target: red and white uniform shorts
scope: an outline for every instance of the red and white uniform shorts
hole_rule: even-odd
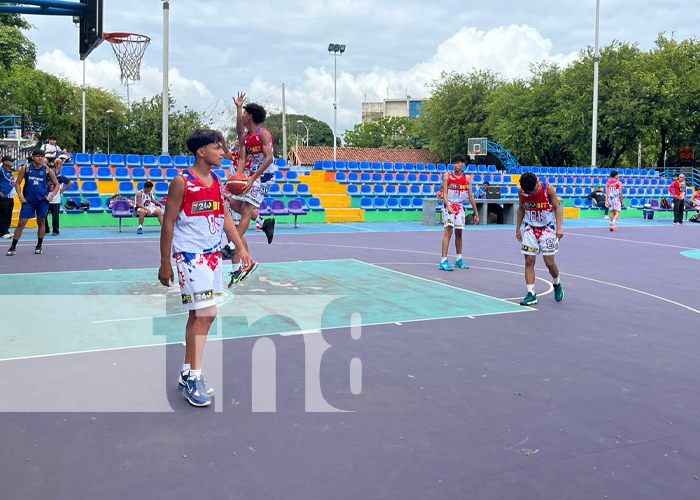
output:
[[[618,198],[610,198],[609,201],[609,206],[610,210],[619,211],[621,211],[621,200]]]
[[[222,266],[221,253],[217,252],[209,254],[198,254],[181,252],[174,254],[181,293],[183,309],[187,311],[210,307],[222,302],[224,298],[222,280]]]
[[[544,255],[555,255],[558,251],[559,242],[556,236],[556,230],[554,225],[550,225],[541,227],[527,225],[522,233],[522,247],[521,252],[525,255],[536,255],[540,253]]]
[[[463,205],[459,203],[449,203],[453,213],[449,213],[446,206],[443,206],[442,211],[443,221],[444,227],[450,226],[456,229],[463,229],[465,226],[466,213],[465,213]]]
[[[232,196],[232,199],[246,202],[252,205],[256,208],[259,208],[262,202],[268,195],[271,188],[274,183],[274,175],[271,176],[269,175],[264,175],[257,179],[249,191],[241,196]],[[245,172],[249,177],[252,173],[246,170]],[[262,178],[266,180],[266,182],[262,182]]]

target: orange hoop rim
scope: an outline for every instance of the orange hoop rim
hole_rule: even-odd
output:
[[[110,43],[127,43],[125,42],[134,43],[149,43],[151,39],[148,36],[135,33],[116,32],[118,33],[105,33],[102,38]]]

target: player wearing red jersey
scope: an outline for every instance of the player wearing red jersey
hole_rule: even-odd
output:
[[[189,314],[186,329],[186,352],[178,383],[178,387],[193,406],[208,406],[211,401],[208,394],[214,391],[207,386],[201,373],[201,365],[208,332],[217,314],[216,303],[223,298],[221,252],[222,229],[236,245],[245,270],[251,266],[251,260],[224,205],[221,189],[222,181],[210,170],[215,166],[220,166],[224,155],[219,133],[209,130],[197,130],[187,139],[187,146],[196,158],[194,165],[172,180],[167,197],[170,208],[165,212],[160,241],[161,263],[158,273],[159,281],[165,286],[170,286],[174,278],[171,260],[171,254],[176,262],[183,307]]]
[[[474,211],[474,223],[479,224],[479,217],[471,187],[471,178],[464,173],[463,169],[467,159],[462,155],[456,155],[452,159],[455,169],[453,173],[448,172],[444,174],[442,191],[443,195],[443,204],[442,213],[444,225],[444,234],[442,242],[442,259],[438,269],[451,272],[453,268],[449,263],[447,258],[450,240],[454,229],[455,237],[456,260],[455,267],[466,269],[470,268],[462,259],[462,246],[463,240],[462,235],[465,224],[466,216],[463,205],[468,199]]]
[[[564,296],[558,268],[555,262],[555,255],[558,250],[559,241],[563,236],[562,210],[557,197],[555,188],[543,181],[539,181],[535,174],[528,172],[521,176],[519,197],[520,201],[516,226],[516,239],[522,243],[522,252],[525,257],[525,275],[527,290],[527,294],[519,305],[534,305],[538,303],[537,297],[535,293],[535,267],[537,254],[541,252],[545,263],[553,279],[555,301],[560,302]],[[521,225],[525,219],[525,229],[521,233]]]
[[[610,174],[611,179],[606,186],[606,205],[610,210],[610,231],[617,231],[615,221],[620,218],[621,210],[624,205],[623,189],[622,184],[619,179],[619,173],[617,170],[613,170]]]

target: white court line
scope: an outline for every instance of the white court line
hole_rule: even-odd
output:
[[[560,276],[567,276],[595,282],[624,289],[630,291],[655,298],[662,301],[673,304],[691,311],[700,314],[700,311],[684,304],[653,294],[637,289],[614,283],[562,272],[560,270]],[[393,248],[364,247],[358,246],[312,243],[298,243],[288,242],[287,245],[296,245],[319,246],[350,249],[375,250],[390,252],[400,252],[421,254],[434,256],[435,252],[431,252]],[[522,268],[523,264],[515,264],[507,262],[479,258],[467,256],[468,260],[473,260],[496,263],[504,265],[513,266]],[[539,271],[548,272],[544,269],[538,268]]]
[[[641,244],[674,248],[682,249],[687,250],[695,250],[696,248],[674,245],[659,243],[642,241],[620,238],[605,236],[576,233],[570,232],[566,232],[565,235],[580,236],[588,238],[594,238],[611,240],[616,241],[620,241]]]
[[[112,280],[108,281],[96,281],[74,282],[70,284],[72,285],[80,285],[99,284],[122,283],[145,283],[144,281],[140,280],[137,281],[133,280],[116,280],[110,281]]]
[[[378,232],[378,231],[366,228],[359,227],[347,224],[337,223],[333,224],[337,226],[347,227],[353,229],[355,229],[367,232]],[[336,233],[327,233],[330,234],[338,234]]]
[[[519,272],[488,267],[474,266],[470,266],[470,268],[488,270],[507,273],[514,274],[522,276],[523,272]],[[385,263],[373,263],[378,266],[389,265],[425,265],[434,266],[434,263],[422,263],[389,262]],[[539,277],[534,278],[544,282],[548,285],[547,291],[536,294],[539,296],[548,294],[553,292],[553,284],[548,279]],[[523,297],[515,297],[511,298],[498,299],[501,300],[509,301],[516,300],[521,300]],[[462,289],[470,292],[473,290],[467,289]],[[439,282],[443,285],[445,283]]]

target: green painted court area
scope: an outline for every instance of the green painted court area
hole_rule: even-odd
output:
[[[212,335],[219,331],[222,338],[236,338],[273,335],[289,335],[327,329],[348,327],[361,322],[362,326],[530,311],[506,301],[353,260],[329,260],[263,264],[247,281],[237,284],[218,308],[219,319],[212,328]],[[157,283],[157,269],[138,269],[6,275],[0,276],[0,291],[13,304],[8,310],[18,311],[5,319],[0,337],[0,360],[66,353],[85,352],[183,342],[186,314],[182,310],[178,286],[166,288]],[[22,314],[22,303],[31,304],[31,309],[41,313],[33,315]]]

